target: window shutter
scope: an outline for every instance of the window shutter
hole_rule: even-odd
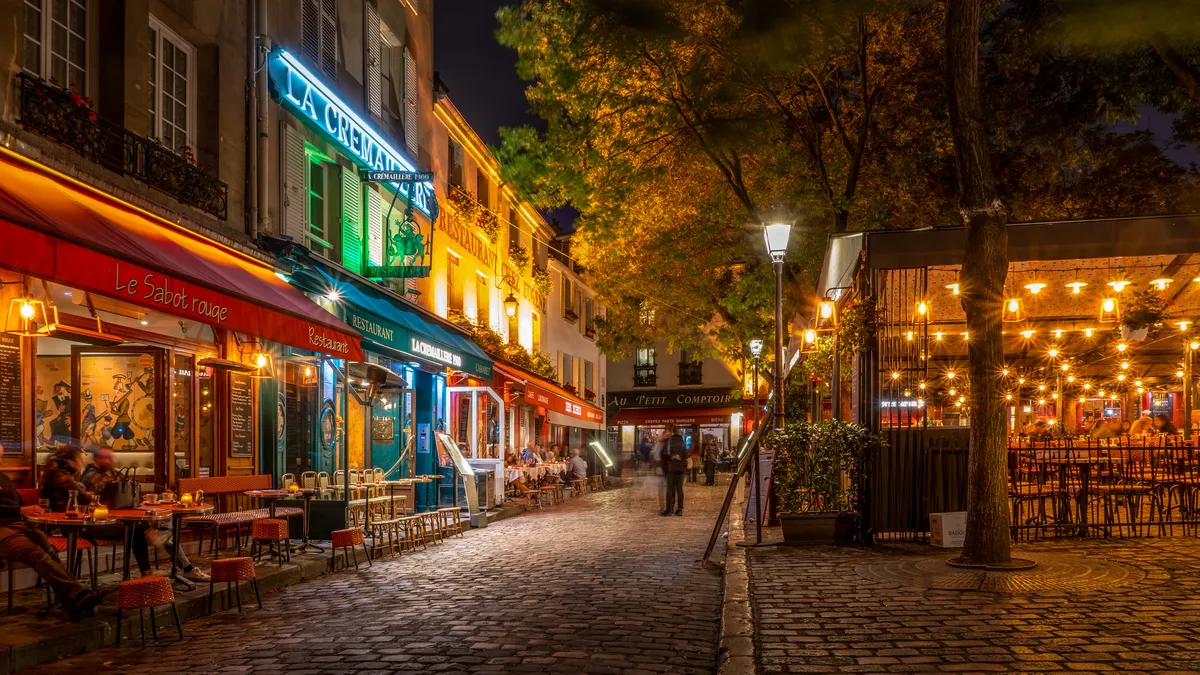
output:
[[[320,54],[321,14],[319,0],[302,0],[302,55],[314,64],[321,64]]]
[[[337,0],[321,0],[322,5],[320,35],[320,60],[321,70],[334,83],[337,79],[337,42],[338,38],[337,31]]]
[[[378,10],[373,2],[368,2],[364,5],[366,10],[367,52],[368,61],[366,78],[368,110],[369,114],[375,116],[381,116],[382,112],[381,53],[381,45],[380,22]]]
[[[381,198],[377,190],[372,187],[367,189],[368,201],[366,234],[367,232],[367,265],[380,266],[385,265],[384,256],[383,211]]]
[[[411,51],[406,47],[404,51],[404,117],[403,122],[406,147],[409,151],[412,158],[417,159],[419,152],[417,103],[418,98],[417,75],[417,65]]]
[[[363,261],[362,186],[355,167],[342,167],[342,235],[343,267],[356,273],[361,273]]]
[[[283,125],[284,135],[283,160],[284,172],[283,195],[283,234],[291,237],[296,244],[307,245],[306,228],[306,186],[305,182],[306,162],[304,140],[301,134],[287,125]]]

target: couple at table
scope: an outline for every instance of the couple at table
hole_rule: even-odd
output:
[[[98,501],[109,483],[118,480],[112,448],[100,447],[95,450],[92,464],[82,471],[83,453],[76,445],[61,446],[47,459],[43,477],[43,496],[49,500],[52,512],[65,510],[69,492],[76,491],[80,507]],[[132,541],[131,550],[142,577],[154,575],[149,556],[149,545],[161,546],[164,551],[174,556],[186,579],[197,582],[208,581],[209,577],[205,572],[192,564],[181,547],[171,540],[171,530],[167,528],[152,528],[139,523]],[[89,527],[84,534],[88,540],[124,540],[124,525],[119,522],[108,525]]]

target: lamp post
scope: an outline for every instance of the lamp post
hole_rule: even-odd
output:
[[[782,429],[784,425],[783,357],[782,344],[783,323],[782,308],[782,280],[784,260],[793,223],[785,222],[764,223],[763,229],[765,242],[774,267],[775,277],[775,352],[774,375],[775,410],[775,428]]]
[[[763,341],[759,339],[750,341],[750,349],[753,356],[754,368],[753,384],[754,396],[754,416],[755,430],[758,430],[760,414],[759,401],[759,390],[758,383]],[[756,442],[753,472],[755,487],[755,507],[756,539],[757,543],[761,543],[762,537],[761,509],[760,460],[760,444]]]

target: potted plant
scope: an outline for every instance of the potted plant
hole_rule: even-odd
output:
[[[837,420],[827,420],[814,423],[802,422],[791,423],[763,438],[764,448],[775,452],[773,467],[773,486],[779,501],[780,515],[785,543],[802,544],[844,544],[854,541],[859,507],[859,486],[864,468],[866,452],[874,444],[883,442],[882,435],[872,434],[864,427]]]
[[[1150,328],[1166,320],[1168,308],[1172,302],[1153,290],[1147,289],[1134,295],[1121,314],[1122,335],[1125,340],[1144,340]]]

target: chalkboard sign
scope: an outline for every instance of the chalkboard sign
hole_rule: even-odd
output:
[[[230,457],[253,457],[253,380],[249,375],[238,373],[230,373]]]
[[[0,447],[3,453],[21,454],[22,448],[20,338],[14,335],[0,333]]]

